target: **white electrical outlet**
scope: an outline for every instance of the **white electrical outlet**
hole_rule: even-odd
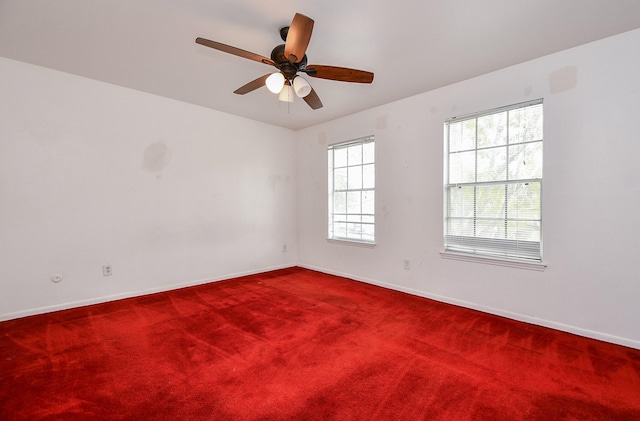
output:
[[[63,280],[63,276],[60,274],[55,274],[51,276],[51,281],[55,283],[58,283],[62,281]]]
[[[112,274],[112,266],[109,264],[105,265],[104,264],[102,268],[103,270],[103,276],[111,276]]]
[[[404,262],[404,270],[409,270],[411,269],[411,265],[410,260],[405,259]]]

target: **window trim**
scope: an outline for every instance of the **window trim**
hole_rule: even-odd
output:
[[[487,264],[491,265],[538,271],[545,271],[547,264],[544,260],[540,261],[533,260],[529,261],[521,259],[511,259],[500,257],[496,257],[484,255],[478,255],[469,253],[465,253],[448,250],[441,250],[440,254],[442,258],[452,260]]]
[[[332,238],[327,237],[326,240],[329,243],[345,245],[352,246],[367,248],[375,248],[377,244],[376,242],[372,242],[362,241],[352,239]]]

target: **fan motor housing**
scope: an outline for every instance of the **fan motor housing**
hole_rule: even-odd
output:
[[[275,65],[284,75],[289,81],[301,70],[305,69],[307,64],[307,58],[306,53],[300,62],[294,63],[290,63],[284,55],[285,43],[277,46],[272,50],[271,55],[271,59],[275,64]]]

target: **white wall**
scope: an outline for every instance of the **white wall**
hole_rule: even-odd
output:
[[[292,265],[305,266],[592,337],[640,348],[640,272],[635,266],[640,219],[637,214],[640,203],[640,137],[634,127],[640,113],[639,53],[640,31],[631,32],[506,69],[294,133],[290,131],[203,108],[0,58],[0,320]],[[443,123],[446,118],[537,98],[545,98],[544,259],[548,266],[544,272],[442,259],[442,187]],[[377,246],[372,249],[326,242],[327,204],[326,145],[375,133],[377,145]],[[114,265],[112,277],[102,277],[102,264]],[[56,285],[49,278],[58,272],[64,280]],[[411,260],[411,271],[403,270],[403,259]]]
[[[294,265],[297,258],[295,132],[207,109],[10,60],[0,58],[0,320],[200,282]],[[113,276],[102,277],[102,264],[113,266]],[[59,272],[64,281],[54,285],[49,278]],[[288,253],[282,253],[282,244],[288,244]]]
[[[571,332],[640,348],[640,271],[637,264],[640,227],[640,132],[636,126],[640,115],[640,49],[640,29],[459,83],[298,132],[298,171],[299,265],[334,273]],[[443,123],[447,118],[538,98],[544,98],[545,124],[543,210],[544,260],[548,266],[544,272],[441,258],[443,214]],[[374,249],[326,242],[327,174],[326,145],[370,134],[376,135],[376,213],[377,245]],[[403,270],[403,259],[411,260],[411,270]]]

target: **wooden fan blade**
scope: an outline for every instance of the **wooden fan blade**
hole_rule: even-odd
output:
[[[195,41],[196,43],[221,51],[244,58],[270,65],[275,66],[275,63],[269,58],[221,43],[198,37]]]
[[[312,88],[310,93],[307,96],[303,97],[304,101],[313,109],[315,110],[323,107],[323,105],[320,99],[314,89]]]
[[[269,73],[254,80],[246,84],[234,91],[235,94],[243,95],[259,88],[265,86],[265,82],[267,78],[272,74]]]
[[[313,20],[304,15],[296,13],[289,28],[285,44],[284,54],[290,63],[298,63],[302,61],[305,55],[306,50],[310,41],[314,24]]]
[[[372,83],[374,76],[372,72],[335,66],[313,65],[307,65],[303,71],[309,76],[319,78],[339,81],[361,83]]]

